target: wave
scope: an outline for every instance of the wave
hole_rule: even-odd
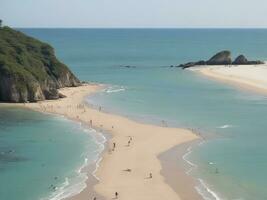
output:
[[[204,198],[202,199],[209,200],[221,200],[217,194],[209,188],[205,182],[201,179],[200,178],[196,180],[198,180],[200,184],[197,186],[195,186],[196,191]],[[188,169],[186,172],[186,174],[189,175],[194,169],[198,168],[198,165],[192,162],[188,159],[187,159],[189,155],[193,152],[193,147],[191,146],[189,147],[188,147],[186,152],[182,157],[184,161],[190,165],[189,171]],[[203,139],[202,141],[198,143],[198,146],[203,145],[205,141]],[[212,165],[215,163],[211,162],[208,164]]]
[[[191,146],[189,146],[186,151],[186,152],[182,157],[183,160],[191,166],[187,172],[186,170],[186,174],[187,174],[189,175],[192,170],[197,168],[199,166],[197,165],[196,164],[192,162],[188,159],[187,158],[193,151],[193,147]],[[203,143],[206,141],[202,140],[198,143],[198,146],[203,145],[201,144],[205,144]]]
[[[98,155],[94,161],[96,163],[94,171],[93,170],[92,174],[96,180],[97,178],[98,182],[100,180],[99,177],[97,177],[96,173],[100,165],[100,161],[101,162],[103,158],[98,156],[103,152],[105,148],[105,144],[107,141],[106,137],[101,133],[96,131],[95,129],[91,129],[94,131],[95,135],[95,142],[99,145],[98,154]]]
[[[187,159],[187,158],[193,151],[192,150],[192,146],[188,147],[186,153],[183,155],[182,159],[192,167],[188,168],[190,169],[186,171],[186,175],[187,173],[189,175],[192,170],[198,167],[198,166]]]
[[[225,124],[227,125],[223,125],[216,128],[224,129],[233,127],[233,125]]]
[[[59,200],[71,197],[76,195],[83,191],[87,186],[86,182],[88,178],[87,172],[84,172],[83,169],[89,165],[95,163],[95,169],[92,173],[93,176],[98,180],[100,179],[95,175],[100,163],[102,159],[103,158],[99,156],[103,151],[105,147],[105,144],[107,140],[105,136],[100,132],[94,129],[88,128],[83,128],[81,123],[81,128],[82,128],[84,132],[91,134],[93,137],[94,142],[98,145],[98,147],[95,151],[95,155],[93,159],[91,158],[90,157],[91,162],[90,163],[88,158],[85,158],[83,164],[76,170],[75,171],[75,175],[71,177],[66,177],[64,183],[61,184],[61,186],[56,188],[56,191],[51,194],[46,198],[42,198],[41,200]],[[85,155],[80,155],[83,156]]]
[[[70,184],[70,180],[67,176],[65,179],[65,181],[60,187],[56,188],[56,191],[51,194],[48,198],[42,199],[45,200],[59,200],[74,196],[74,195],[79,194],[82,190],[86,188],[86,181],[88,178],[86,173],[79,173],[74,179],[73,177]]]
[[[206,200],[222,200],[214,191],[210,189],[206,183],[201,179],[199,178],[198,180],[200,184],[200,185],[195,187],[198,193]]]
[[[126,90],[126,88],[122,86],[111,86],[107,88],[104,90],[106,93],[114,93],[121,92]]]

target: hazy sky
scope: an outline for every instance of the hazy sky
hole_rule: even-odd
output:
[[[0,0],[0,18],[3,19],[4,23],[14,27],[267,27],[267,0]]]

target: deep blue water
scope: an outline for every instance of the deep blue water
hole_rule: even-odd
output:
[[[267,30],[262,29],[115,29],[25,29],[21,31],[48,42],[54,46],[58,57],[71,68],[76,75],[82,80],[94,81],[109,84],[110,88],[88,99],[91,103],[102,106],[105,110],[123,114],[138,120],[143,120],[154,123],[158,123],[162,120],[166,120],[168,124],[175,126],[192,127],[199,129],[206,136],[213,136],[206,142],[195,149],[188,159],[197,164],[198,168],[193,171],[192,175],[204,181],[210,189],[216,192],[221,199],[251,199],[262,200],[267,199],[267,193],[265,189],[267,173],[267,117],[266,96],[240,90],[230,85],[224,85],[216,81],[207,79],[192,72],[169,68],[170,65],[176,65],[184,62],[202,59],[207,59],[217,52],[226,49],[231,50],[234,57],[241,53],[247,55],[249,59],[256,59],[267,60]],[[206,195],[213,196],[202,189]],[[132,66],[130,69],[122,66]]]

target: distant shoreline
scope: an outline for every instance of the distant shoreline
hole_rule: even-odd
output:
[[[101,108],[98,110],[85,106],[84,98],[100,89],[101,85],[92,84],[78,87],[60,89],[61,93],[68,97],[56,100],[49,100],[36,103],[24,104],[17,104],[24,107],[32,109],[37,111],[62,115],[70,119],[77,120],[88,125],[97,130],[102,130],[111,134],[112,137],[108,143],[99,167],[96,174],[100,181],[96,182],[93,188],[96,193],[92,192],[92,185],[87,183],[87,188],[77,195],[70,198],[72,200],[88,200],[96,195],[98,199],[110,199],[114,197],[115,192],[119,192],[119,197],[123,199],[130,199],[147,200],[148,197],[155,200],[169,199],[178,200],[183,196],[190,196],[196,193],[195,189],[189,187],[180,195],[175,191],[166,183],[164,178],[161,173],[162,165],[157,156],[180,144],[183,144],[198,139],[198,136],[189,130],[177,128],[173,128],[144,124],[133,121],[124,117],[102,112]],[[115,151],[112,151],[113,143],[116,143]],[[129,147],[127,144],[130,138],[132,139]],[[153,173],[153,178],[149,178],[149,173]]]
[[[266,95],[267,93],[267,64],[263,64],[259,65],[248,65],[226,66],[221,66],[217,65],[211,66],[195,67],[188,70],[193,71],[212,79],[223,82],[224,83],[235,86],[241,89],[244,89],[248,91],[252,91],[257,93]]]

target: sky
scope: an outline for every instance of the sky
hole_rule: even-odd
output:
[[[65,27],[72,28],[76,27],[79,28],[227,28],[231,28],[235,27],[242,28],[267,28],[267,0],[0,0],[0,17],[6,25],[13,27],[42,27],[61,28]]]

